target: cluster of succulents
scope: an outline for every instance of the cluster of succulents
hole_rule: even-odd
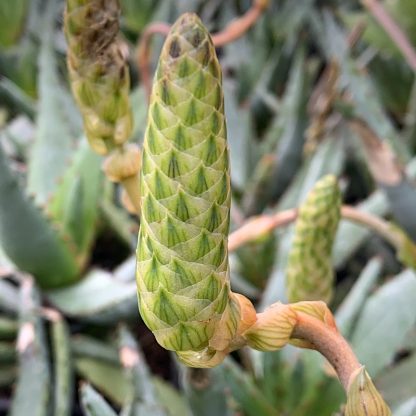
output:
[[[341,4],[306,2],[299,6],[288,0],[242,2],[118,0],[21,0],[0,4],[0,316],[0,416],[54,415],[267,416],[277,415],[414,416],[416,412],[416,224],[414,219],[416,163],[415,76],[407,61],[366,10],[349,1]],[[386,9],[412,42],[412,19],[416,10],[410,1],[386,2]],[[149,33],[166,36],[163,46],[154,39],[147,62],[135,62],[136,42],[149,42]],[[150,97],[143,65],[155,72]]]

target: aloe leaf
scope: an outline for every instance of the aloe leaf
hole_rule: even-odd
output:
[[[19,297],[19,293],[16,287],[8,281],[4,279],[0,279],[0,309],[12,315],[16,315],[18,313]]]
[[[100,394],[92,387],[88,384],[83,384],[80,389],[82,406],[87,416],[118,416],[115,412]]]
[[[383,396],[394,408],[404,401],[413,398],[413,404],[408,407],[416,409],[415,397],[416,387],[416,379],[414,375],[416,372],[416,354],[415,354],[403,359],[392,368],[380,375],[376,380],[376,385],[378,389],[383,392]],[[414,413],[409,413],[409,415],[414,416]]]
[[[39,55],[39,103],[37,121],[37,133],[28,167],[28,190],[35,195],[37,203],[44,204],[55,189],[59,178],[63,176],[69,159],[72,152],[73,136],[65,115],[65,106],[61,96],[67,93],[60,84],[56,59],[54,49],[54,27],[56,7],[55,2],[49,2],[44,17],[44,24]]]
[[[343,333],[343,335],[348,337],[351,332],[352,331],[357,318],[369,294],[374,287],[378,278],[379,278],[382,270],[383,263],[380,258],[372,258],[367,264],[358,277],[353,286],[339,307],[338,307],[335,315],[338,329]]]
[[[7,78],[3,77],[0,80],[0,99],[6,103],[10,103],[13,107],[25,114],[32,119],[34,119],[36,114],[36,102],[28,95],[17,85],[12,81]]]
[[[0,363],[4,364],[5,363],[14,363],[16,358],[16,352],[15,348],[14,343],[5,341],[0,341]]]
[[[237,402],[239,406],[247,416],[278,416],[279,414],[261,391],[255,384],[248,374],[244,372],[230,359],[226,359],[220,367],[222,373],[227,387],[231,392],[233,399]]]
[[[349,55],[346,36],[330,14],[327,12],[321,22],[325,32],[325,41],[321,46],[330,59],[336,59],[340,64],[341,77],[338,86],[341,92],[346,87],[351,93],[354,108],[354,112],[367,122],[377,134],[380,137],[386,140],[395,151],[404,161],[408,161],[410,155],[408,149],[399,141],[395,139],[397,134],[390,120],[387,116],[378,98],[376,90],[369,77],[363,72],[358,70],[356,62],[351,59]]]
[[[236,253],[238,259],[232,261],[230,255],[231,280],[234,288],[236,285],[236,271],[246,282],[246,289],[244,295],[252,295],[256,292],[255,288],[262,288],[267,280],[273,268],[277,245],[275,235],[272,233],[252,242],[250,242],[239,248]],[[255,289],[249,292],[247,294],[247,289]],[[239,289],[237,293],[242,293]]]
[[[415,396],[403,403],[393,412],[393,416],[413,416],[416,412],[416,396]]]
[[[14,339],[17,333],[18,328],[18,324],[16,320],[7,317],[1,316],[0,317],[0,340],[10,339]]]
[[[254,131],[248,111],[238,105],[235,88],[225,81],[224,86],[224,110],[227,121],[228,141],[230,149],[230,163],[232,167],[231,176],[232,185],[236,189],[243,190],[248,179],[255,152],[255,147],[252,139]]]
[[[56,222],[60,223],[65,233],[69,235],[77,246],[78,253],[84,258],[88,256],[96,230],[97,219],[101,194],[102,175],[101,170],[101,158],[93,152],[85,141],[83,141],[76,153],[72,164],[65,173],[54,193],[52,199],[48,204],[48,213]]]
[[[135,0],[121,0],[121,5],[123,17],[123,24],[128,30],[136,33],[140,33],[151,17],[152,13],[155,9],[159,1],[149,0],[143,0],[139,1]]]
[[[27,279],[22,283],[20,303],[20,315],[21,323],[19,331],[19,339],[17,347],[19,352],[19,370],[18,379],[12,402],[10,416],[25,416],[29,415],[38,416],[47,416],[49,413],[49,405],[51,386],[50,372],[48,358],[49,354],[45,335],[43,322],[39,315],[40,301],[40,296],[31,279]]]
[[[0,73],[14,83],[24,94],[33,99],[37,96],[36,73],[36,61],[39,49],[38,44],[32,37],[27,36],[19,43],[18,47],[12,49],[0,55]]]
[[[352,222],[345,220],[341,220],[334,246],[332,257],[336,268],[341,267],[356,251],[360,246],[371,234],[371,230]],[[376,191],[355,207],[358,209],[379,216],[384,216],[388,211],[388,204],[384,195],[380,192]]]
[[[124,375],[120,364],[116,365],[96,359],[84,357],[75,359],[75,367],[78,374],[81,378],[86,380],[99,390],[115,403],[121,406],[131,394],[131,387],[127,379]]]
[[[306,109],[307,99],[310,92],[310,81],[306,66],[304,49],[300,49],[300,51],[297,55],[290,73],[285,95],[282,100],[281,107],[279,112],[273,124],[267,133],[265,140],[268,147],[275,148],[276,158],[276,162],[274,171],[270,176],[270,181],[268,185],[270,199],[276,200],[283,192],[291,181],[298,169],[303,157],[303,151],[305,132],[307,125]]]
[[[169,383],[157,377],[153,378],[153,383],[156,389],[159,399],[161,403],[168,411],[170,416],[182,415],[185,416],[193,416],[185,399],[181,393]]]
[[[159,401],[149,370],[137,343],[127,328],[123,326],[119,331],[119,348],[120,360],[123,367],[125,375],[129,383],[132,387],[132,394],[127,400],[125,405],[129,410],[128,414],[132,416],[137,416],[149,414],[157,416],[168,416],[167,408],[164,408]]]
[[[75,358],[92,358],[107,362],[114,365],[119,365],[119,355],[117,349],[112,345],[105,343],[87,335],[78,334],[71,337],[71,349]]]
[[[352,346],[360,361],[365,363],[370,373],[375,377],[385,367],[393,361],[395,354],[405,340],[406,335],[416,322],[416,310],[413,303],[416,298],[416,274],[410,270],[406,270],[382,286],[368,299],[359,318],[351,338]]]
[[[13,364],[0,364],[0,386],[1,388],[6,387],[8,387],[14,383],[17,377],[17,369],[15,365]]]
[[[19,268],[32,274],[40,285],[44,287],[56,287],[66,285],[77,280],[79,276],[79,267],[72,244],[69,238],[60,232],[58,227],[50,222],[28,197],[24,195],[8,165],[5,156],[0,146],[0,195],[7,195],[7,198],[0,198],[0,242],[6,254]]]
[[[334,378],[329,376],[323,371],[325,362],[322,356],[306,350],[301,352],[292,373],[292,390],[287,394],[291,397],[294,409],[289,413],[294,416],[312,415],[319,414],[331,415],[338,410],[345,398],[345,394],[339,382]],[[325,396],[325,400],[321,399]]]
[[[381,187],[385,192],[388,199],[390,208],[395,221],[399,224],[414,241],[416,241],[416,221],[414,217],[414,208],[416,205],[416,189],[405,177],[398,185],[388,185],[382,184]]]
[[[53,358],[54,372],[54,407],[53,416],[71,416],[73,397],[73,374],[70,339],[69,334],[69,329],[63,317],[59,315],[51,323]]]
[[[230,398],[225,393],[226,383],[222,372],[219,368],[207,369],[183,368],[182,375],[182,383],[186,397],[192,412],[192,416],[209,416],[213,415],[230,416],[233,414],[229,401]]]
[[[129,317],[137,307],[136,290],[135,282],[130,282],[126,283],[115,280],[111,274],[102,270],[93,270],[79,282],[67,288],[52,290],[47,293],[48,298],[55,307],[71,317],[81,318],[90,322],[102,323],[109,323],[114,322],[125,317]]]
[[[0,25],[2,29],[0,32],[0,47],[7,47],[13,45],[18,39],[22,32],[26,14],[28,10],[29,0],[16,0],[11,2],[7,1],[0,3]]]
[[[356,251],[365,240],[370,236],[372,231],[362,226],[348,221],[342,220],[338,231],[333,252],[333,258],[336,269],[337,268],[343,265]],[[389,208],[388,201],[385,195],[379,190],[374,192],[362,202],[356,208],[375,215],[382,216],[387,215]],[[408,177],[412,179],[416,178],[416,158],[413,158],[406,166],[406,172]]]
[[[136,225],[131,219],[125,209],[116,205],[108,198],[105,196],[101,199],[99,208],[100,212],[100,217],[104,225],[128,247],[132,247],[135,243],[135,238],[133,237],[132,230],[134,230]],[[107,185],[114,186],[109,181]]]

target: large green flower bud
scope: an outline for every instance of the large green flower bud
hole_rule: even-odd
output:
[[[128,139],[132,130],[132,115],[128,96],[130,85],[128,67],[118,38],[120,9],[118,0],[67,0],[65,15],[65,31],[68,44],[67,60],[73,93],[78,103],[83,117],[86,134],[91,146],[97,153],[105,154]]]
[[[237,330],[240,320],[239,297],[230,293],[227,240],[229,228],[230,190],[229,161],[226,137],[221,72],[212,41],[206,29],[195,14],[185,14],[173,25],[162,50],[153,85],[143,149],[141,185],[142,193],[142,212],[137,254],[137,278],[140,312],[145,323],[153,332],[158,342],[167,349],[177,351],[188,364],[199,366],[198,357],[203,360],[228,347]]]
[[[329,303],[332,295],[334,273],[331,258],[332,248],[340,217],[341,197],[336,178],[329,174],[317,182],[315,186],[299,209],[292,246],[288,261],[286,272],[287,295],[290,302],[295,302],[307,300],[322,300]]]

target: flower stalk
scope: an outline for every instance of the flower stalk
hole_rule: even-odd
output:
[[[385,239],[396,249],[399,260],[410,267],[415,268],[416,246],[410,238],[403,230],[391,223],[379,217],[363,211],[351,206],[343,205],[340,209],[342,219],[348,220],[354,222],[370,229]],[[249,219],[239,228],[230,234],[229,239],[229,251],[232,252],[247,243],[258,239],[278,228],[287,226],[296,221],[298,214],[298,209],[294,208],[288,210],[280,211],[273,215],[260,215]]]

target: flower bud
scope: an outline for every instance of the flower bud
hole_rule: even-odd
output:
[[[364,366],[354,372],[351,377],[349,384],[347,396],[347,402],[345,412],[345,416],[391,416],[391,411],[380,394],[375,387]]]

